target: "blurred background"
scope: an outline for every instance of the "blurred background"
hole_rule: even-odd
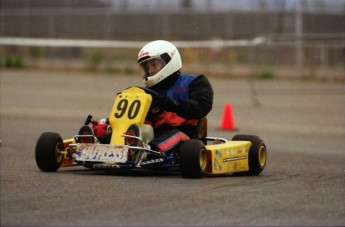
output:
[[[1,38],[0,42],[1,68],[77,71],[138,74],[139,70],[136,64],[136,56],[142,46],[151,40],[164,39],[174,42],[179,48],[184,62],[184,72],[201,73],[210,76],[221,76],[241,78],[252,77],[266,79],[272,78],[336,80],[345,81],[345,0],[180,0],[148,0],[144,1],[122,0],[0,0]]]

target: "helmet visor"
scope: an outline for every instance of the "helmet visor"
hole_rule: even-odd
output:
[[[142,70],[144,75],[144,79],[146,79],[149,77],[156,75],[160,70],[164,68],[166,64],[164,60],[159,56],[155,57],[149,58],[148,59],[143,61],[139,63],[140,67]]]

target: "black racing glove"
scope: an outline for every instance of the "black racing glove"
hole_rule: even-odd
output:
[[[159,96],[157,100],[157,104],[160,109],[165,111],[174,112],[175,112],[178,105],[178,101],[174,100],[173,100],[168,97]]]

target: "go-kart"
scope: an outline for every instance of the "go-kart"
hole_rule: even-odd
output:
[[[207,136],[207,118],[200,119],[195,130],[194,137],[182,143],[179,152],[168,154],[152,150],[148,144],[154,137],[153,127],[143,124],[152,102],[159,95],[150,89],[139,87],[130,87],[117,94],[109,119],[109,130],[110,143],[102,144],[90,125],[97,124],[97,121],[92,121],[92,115],[88,116],[79,133],[72,138],[63,140],[58,133],[48,132],[43,132],[36,143],[35,155],[37,166],[44,172],[55,172],[61,167],[80,165],[92,169],[144,169],[158,171],[163,170],[180,171],[184,178],[199,178],[203,175],[232,174],[237,175],[259,175],[265,167],[267,158],[267,151],[265,143],[257,136],[251,135],[235,135],[230,142],[223,138]]]

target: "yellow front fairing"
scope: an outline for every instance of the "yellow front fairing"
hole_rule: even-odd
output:
[[[221,174],[238,172],[247,171],[249,170],[248,158],[249,150],[252,144],[251,142],[247,141],[229,141],[222,144],[211,145],[207,145],[206,148],[208,152],[208,165],[206,168],[206,173],[213,174]]]
[[[140,128],[144,122],[152,101],[152,96],[144,92],[144,90],[137,87],[131,87],[118,94],[115,101],[112,111],[109,118],[109,121],[113,131],[111,140],[111,144],[124,145],[124,139],[121,135],[125,133],[131,124],[138,124]]]

